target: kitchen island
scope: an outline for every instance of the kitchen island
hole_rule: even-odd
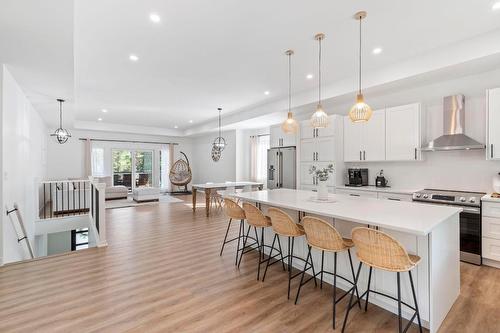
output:
[[[298,222],[305,215],[314,215],[331,222],[344,237],[350,237],[352,228],[360,226],[367,226],[376,228],[391,235],[404,245],[408,252],[419,256],[423,259],[414,270],[415,283],[421,318],[424,326],[432,332],[436,332],[458,296],[460,291],[459,236],[459,215],[461,208],[425,205],[409,202],[401,202],[330,194],[329,202],[317,202],[315,193],[308,191],[280,189],[241,193],[233,195],[243,201],[255,203],[266,213],[268,207],[277,207],[283,209]],[[396,274],[375,269],[372,278],[372,289],[396,296]],[[369,301],[397,314],[397,303],[375,294]],[[295,240],[294,254],[305,258],[307,253],[306,240],[302,237]],[[347,257],[339,255],[338,274],[348,277],[351,275]],[[413,304],[410,286],[408,279],[402,279],[402,301]],[[368,270],[364,268],[357,284],[361,294],[367,288]],[[313,262],[319,267],[321,259],[320,252],[313,251]],[[325,259],[325,269],[333,268],[333,258],[327,255]],[[264,236],[267,245],[272,240],[273,232],[269,228]],[[338,287],[347,290],[350,285],[338,283]],[[403,311],[403,316],[408,319],[412,316],[409,311]],[[302,264],[297,261],[293,266],[302,270]],[[286,242],[282,242],[284,246],[283,251],[286,252]],[[332,283],[327,277],[325,281]]]

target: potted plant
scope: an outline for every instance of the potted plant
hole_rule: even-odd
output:
[[[309,172],[311,174],[315,175],[315,176],[318,180],[318,190],[317,192],[318,196],[318,200],[328,200],[328,195],[327,182],[330,176],[334,172],[334,168],[333,164],[329,164],[326,168],[318,168],[314,165],[310,167]]]

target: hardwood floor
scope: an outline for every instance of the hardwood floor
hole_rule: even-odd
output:
[[[235,246],[228,244],[221,258],[218,253],[228,220],[220,213],[206,219],[204,208],[199,209],[193,214],[190,203],[191,197],[184,197],[185,202],[107,210],[108,248],[90,249],[36,261],[11,265],[0,268],[0,332],[252,332],[331,332],[332,289],[328,285],[322,290],[309,284],[303,288],[299,304],[295,305],[286,298],[287,276],[278,265],[271,266],[265,284],[256,280],[256,256],[253,252],[245,256],[239,270],[234,265]],[[462,293],[439,332],[500,332],[500,270],[462,264]],[[353,309],[347,332],[397,332],[397,316],[372,305],[367,313]],[[338,306],[337,325],[340,333],[345,305],[344,301]],[[291,286],[294,295],[298,280]],[[237,232],[236,223],[232,229],[233,235]],[[409,331],[418,332],[414,325]]]

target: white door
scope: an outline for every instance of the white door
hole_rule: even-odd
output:
[[[273,125],[270,129],[270,147],[272,148],[281,146],[282,132],[281,127],[278,125],[274,126]]]
[[[357,162],[362,160],[362,136],[363,124],[357,123],[352,122],[349,117],[344,117],[344,161],[349,162]]]
[[[325,138],[317,138],[316,141],[316,151],[317,161],[325,162],[329,162],[333,163],[334,161],[335,146],[334,145],[334,138],[332,137],[327,137]]]
[[[365,161],[381,161],[385,160],[385,110],[377,110],[379,111],[374,111],[372,116],[369,121],[362,123],[363,129],[362,128],[363,134],[362,132],[363,155],[362,159]]]
[[[500,88],[488,90],[488,122],[487,126],[488,130],[488,148],[487,146],[488,159],[500,159]]]
[[[312,162],[316,160],[316,141],[313,139],[302,139],[301,142],[300,157],[300,161],[303,162]]]
[[[418,160],[418,149],[420,146],[420,104],[412,104],[408,105],[386,108],[386,160],[395,161],[399,161]]]
[[[301,128],[300,129],[300,134],[302,139],[306,139],[313,138],[314,136],[314,130],[310,124],[310,121],[308,120],[304,121],[303,120],[300,124]]]

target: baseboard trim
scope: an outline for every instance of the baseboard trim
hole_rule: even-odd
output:
[[[493,260],[484,258],[482,260],[483,265],[490,266],[488,267],[493,267],[499,269],[500,269],[500,262],[498,261]]]

